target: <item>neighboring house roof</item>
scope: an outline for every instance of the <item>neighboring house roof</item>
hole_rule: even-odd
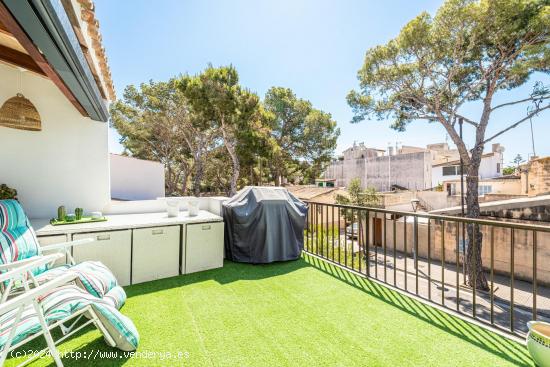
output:
[[[285,188],[298,198],[302,200],[311,201],[318,201],[332,203],[334,202],[334,197],[338,194],[347,195],[347,191],[340,188],[332,187],[323,187],[304,185],[297,185],[295,186],[288,186]]]
[[[451,166],[460,164],[460,160],[454,160],[452,161],[446,162],[433,165],[433,167],[436,167]],[[487,158],[495,155],[495,152],[491,152],[489,153],[483,154],[481,158]]]
[[[518,198],[480,203],[480,209],[483,211],[487,211],[499,209],[513,209],[528,208],[533,206],[537,206],[541,205],[550,206],[550,195],[542,195],[540,196],[524,198]],[[453,215],[458,214],[462,211],[460,206],[456,206],[432,211],[429,213],[438,214],[446,214]]]

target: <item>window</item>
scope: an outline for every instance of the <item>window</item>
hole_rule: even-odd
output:
[[[443,176],[451,176],[460,175],[460,166],[456,165],[458,166],[444,166],[442,172]]]
[[[483,195],[487,194],[492,192],[492,186],[490,185],[479,185],[479,187],[478,191],[480,196]]]
[[[453,195],[457,195],[457,185],[454,183],[447,183],[447,195],[449,196]]]
[[[497,163],[497,173],[500,173],[501,171],[501,163]]]

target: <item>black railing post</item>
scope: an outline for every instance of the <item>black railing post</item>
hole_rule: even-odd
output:
[[[327,204],[311,202],[308,207],[304,244],[304,251],[324,259],[335,262],[351,270],[357,270],[368,277],[372,276],[370,272],[370,244],[379,245],[383,251],[383,278],[378,276],[378,248],[373,249],[375,254],[374,277],[387,284],[392,283],[388,279],[387,269],[389,265],[388,252],[388,236],[393,237],[393,286],[409,292],[408,285],[408,217],[413,216],[413,233],[411,251],[414,255],[415,277],[415,292],[418,296],[448,308],[455,309],[445,301],[446,291],[445,274],[446,270],[445,235],[453,226],[446,227],[446,223],[455,223],[455,246],[456,258],[452,260],[455,273],[450,285],[454,280],[456,289],[456,311],[464,315],[501,329],[505,329],[513,335],[521,336],[524,331],[520,328],[516,328],[515,301],[515,246],[517,230],[525,230],[532,235],[532,276],[532,287],[528,288],[532,296],[532,304],[520,304],[531,308],[533,321],[537,319],[538,268],[537,263],[539,232],[550,233],[550,227],[532,224],[501,222],[492,220],[455,217],[425,213],[415,213],[347,205]],[[500,237],[496,229],[510,229],[510,247],[509,258],[510,286],[509,297],[510,303],[508,319],[502,319],[495,314],[495,243]],[[480,226],[489,226],[490,230],[490,285],[490,321],[477,316],[477,271],[479,266],[478,249],[479,237],[475,234],[481,230]],[[467,280],[472,284],[472,312],[461,309],[461,293],[460,266],[462,246],[461,239],[467,237],[466,227],[473,233],[469,244],[474,255],[469,264],[472,268],[472,278]],[[421,277],[418,258],[420,245],[419,218],[427,218],[428,247],[427,252],[428,268],[427,272],[428,294],[423,293],[421,287],[425,279]],[[438,246],[441,246],[441,301],[432,299],[432,285],[433,277],[431,263]],[[397,270],[397,216],[403,217],[403,238],[402,243],[404,267]],[[404,272],[404,286],[397,281],[398,270]],[[435,245],[431,238],[434,234],[441,235],[440,244]],[[342,215],[351,220],[342,232]],[[356,268],[354,255],[361,257]],[[392,221],[392,229],[388,229],[387,218]],[[378,229],[384,232],[383,237],[376,235]],[[354,254],[355,243],[359,246],[359,251]],[[351,249],[351,267],[348,259],[348,253]],[[385,221],[378,226],[380,215]],[[334,254],[338,245],[338,257]],[[351,236],[351,246],[347,241]],[[376,213],[371,218],[370,212]],[[363,265],[367,269],[363,273]],[[524,256],[522,251],[518,256]],[[364,264],[361,256],[365,258]]]
[[[533,298],[532,308],[533,320],[537,320],[537,292],[538,294],[537,287],[537,231],[533,230],[532,232],[533,240],[532,238],[533,246],[533,266],[532,264],[533,269],[532,290],[532,300]]]

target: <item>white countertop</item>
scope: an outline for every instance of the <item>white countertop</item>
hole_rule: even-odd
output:
[[[178,217],[168,217],[166,212],[158,213],[126,214],[106,215],[107,221],[99,222],[62,225],[52,226],[49,219],[31,219],[31,224],[38,236],[103,231],[151,227],[193,223],[214,222],[223,221],[222,217],[213,214],[207,211],[200,210],[198,215],[193,217],[189,217],[186,211],[181,211]]]

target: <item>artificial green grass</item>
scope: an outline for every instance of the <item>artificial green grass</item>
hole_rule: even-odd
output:
[[[134,321],[141,335],[139,357],[127,357],[115,349],[107,347],[98,331],[89,329],[61,345],[60,350],[86,353],[86,360],[68,356],[63,360],[65,365],[128,366],[358,366],[488,366],[533,365],[524,346],[379,285],[315,258],[306,255],[298,261],[265,265],[254,265],[226,262],[224,268],[127,287],[128,301],[121,311]],[[110,358],[89,357],[97,351],[112,352]],[[40,359],[31,366],[52,365],[52,359]],[[14,365],[16,360],[11,358],[6,365]]]

